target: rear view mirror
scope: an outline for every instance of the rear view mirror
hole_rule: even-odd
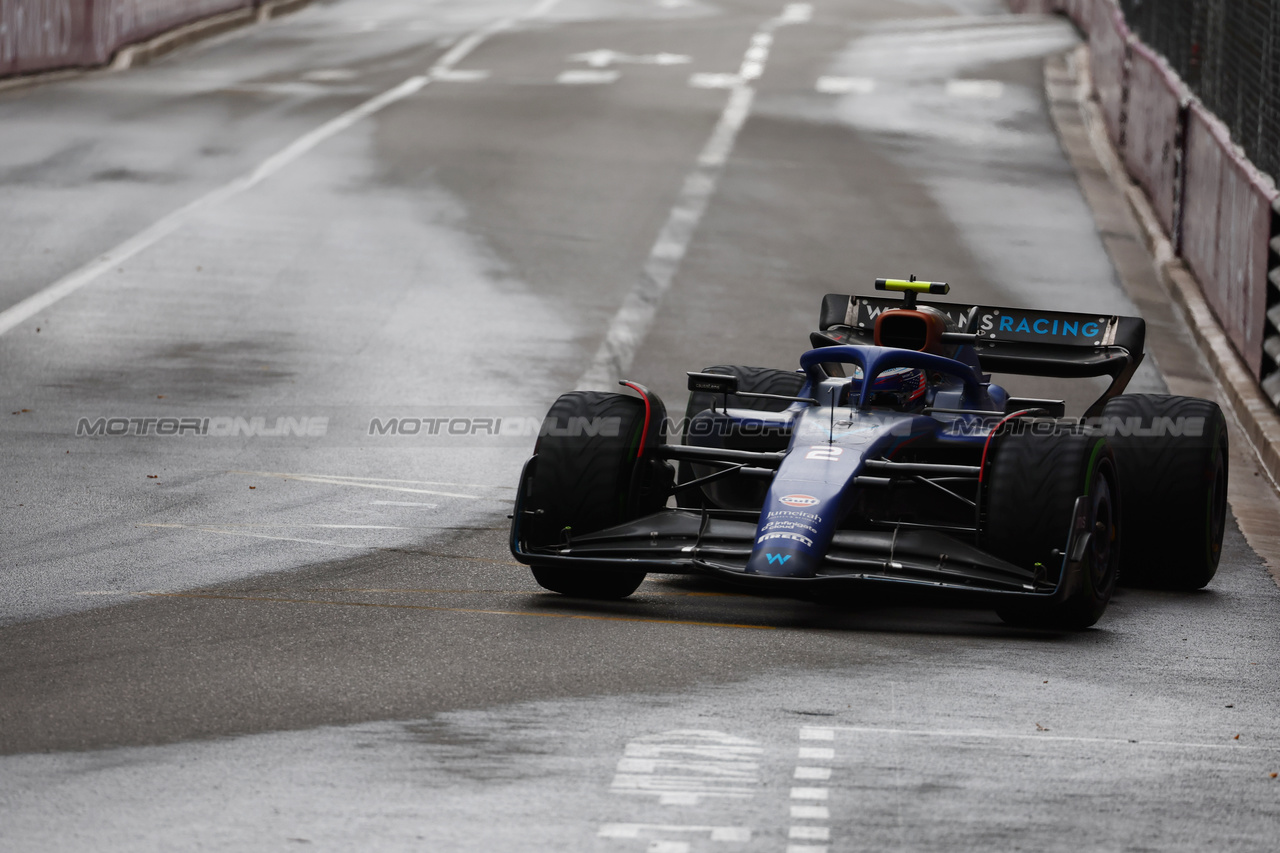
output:
[[[688,372],[688,391],[707,392],[718,394],[733,394],[737,392],[738,386],[738,377],[734,375]]]

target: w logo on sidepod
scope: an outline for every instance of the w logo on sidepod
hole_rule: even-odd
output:
[[[771,564],[785,564],[790,559],[792,555],[788,554],[785,555],[779,554],[766,553],[766,557],[770,565]]]

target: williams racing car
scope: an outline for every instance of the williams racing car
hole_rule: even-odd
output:
[[[1066,629],[1088,628],[1103,614],[1118,581],[1182,589],[1203,588],[1216,572],[1225,524],[1228,453],[1225,420],[1217,404],[1196,398],[1122,393],[1143,358],[1145,323],[1140,318],[994,307],[919,299],[949,293],[948,284],[878,279],[876,297],[829,295],[798,371],[724,365],[689,374],[686,418],[673,430],[661,399],[638,383],[622,381],[634,394],[578,391],[561,396],[549,410],[533,455],[523,468],[511,530],[511,550],[544,588],[570,596],[607,599],[629,596],[649,573],[697,573],[780,595],[845,601],[901,598],[992,610],[1012,625]],[[1080,416],[1067,418],[1064,401],[1011,396],[990,374],[1111,378],[1105,393]]]

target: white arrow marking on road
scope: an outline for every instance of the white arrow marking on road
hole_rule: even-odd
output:
[[[665,66],[669,65],[686,64],[691,62],[691,57],[684,55],[661,53],[650,55],[630,55],[607,49],[600,49],[570,56],[568,61],[577,62],[584,62],[595,68],[604,68],[616,64],[648,64]]]

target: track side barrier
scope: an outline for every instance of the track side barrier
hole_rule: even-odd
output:
[[[146,40],[184,25],[229,12],[252,9],[263,4],[260,0],[0,0],[0,77],[64,69],[106,65],[121,47]]]
[[[1124,148],[1122,154],[1126,169],[1146,193],[1166,234],[1171,235],[1175,251],[1179,251],[1180,215],[1183,186],[1183,151],[1187,110],[1191,101],[1191,94],[1172,69],[1161,57],[1145,45],[1135,39],[1130,42],[1130,58]]]
[[[1087,39],[1090,35],[1091,29],[1093,0],[1060,0],[1059,5],[1062,12],[1076,24]]]
[[[1204,294],[1228,338],[1253,375],[1260,382],[1263,371],[1263,341],[1266,321],[1269,253],[1277,191],[1231,142],[1228,129],[1197,101],[1190,104],[1187,112],[1185,166],[1181,236],[1182,256],[1200,283]]]
[[[1259,172],[1230,137],[1229,130],[1203,106],[1169,64],[1131,32],[1115,0],[1057,0],[1056,8],[1075,22],[1088,39],[1094,91],[1109,134],[1130,175],[1142,187],[1176,251],[1198,281],[1207,303],[1232,346],[1275,406],[1280,409],[1280,195],[1271,179]],[[1014,0],[1015,11],[1034,6],[1033,0]]]
[[[1010,0],[1010,4],[1014,13],[1045,14],[1051,14],[1062,11],[1062,0]]]
[[[1089,45],[1091,58],[1091,72],[1098,100],[1110,136],[1118,151],[1124,150],[1128,79],[1130,34],[1119,8],[1110,0],[1093,0],[1090,11]]]
[[[1262,388],[1275,407],[1280,408],[1280,198],[1272,206],[1272,221],[1269,245],[1266,327],[1263,350]]]

